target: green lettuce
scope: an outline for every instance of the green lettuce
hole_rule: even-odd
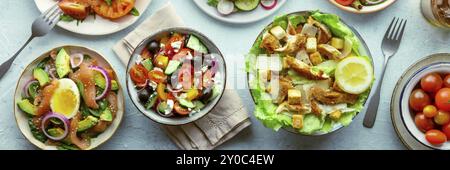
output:
[[[207,4],[211,6],[216,7],[218,6],[219,0],[208,0],[207,3]]]

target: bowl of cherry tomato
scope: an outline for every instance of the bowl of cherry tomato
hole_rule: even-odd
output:
[[[450,62],[434,62],[416,71],[408,81],[401,91],[400,104],[400,113],[407,130],[417,141],[430,148],[434,149],[449,150],[450,148]]]

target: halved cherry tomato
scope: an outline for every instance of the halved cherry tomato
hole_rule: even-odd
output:
[[[434,124],[433,120],[425,117],[426,116],[422,113],[418,113],[417,115],[416,113],[415,119],[415,123],[418,128],[422,131],[425,132],[434,128],[435,125]]]
[[[157,86],[157,93],[160,100],[165,101],[168,99],[168,93],[166,93],[165,88],[166,90],[166,85],[163,83],[159,83]]]
[[[173,56],[172,60],[179,60],[179,61],[189,55],[189,52],[191,52],[191,50],[187,48],[182,48],[184,49],[181,49],[178,53]]]
[[[448,140],[449,138],[450,140],[450,123],[447,124],[442,127],[442,132],[446,134]]]
[[[141,57],[144,59],[147,59],[152,58],[152,54],[150,52],[147,48],[144,48],[141,53]]]
[[[437,93],[435,97],[435,101],[436,105],[439,109],[441,109],[445,111],[450,111],[450,88],[441,88]]]
[[[212,74],[211,70],[207,70],[203,75],[203,87],[206,88],[207,88],[213,85]]]
[[[446,135],[442,132],[438,130],[430,130],[426,132],[425,136],[427,141],[434,145],[439,145],[444,143],[448,140],[447,139]]]
[[[130,72],[130,77],[135,84],[144,84],[146,82],[147,78],[147,71],[144,66],[140,65],[135,65],[131,67]]]
[[[423,113],[427,118],[431,118],[435,117],[438,113],[438,112],[437,108],[433,105],[427,105],[425,108],[424,106]]]
[[[169,43],[170,46],[172,43],[181,41],[182,43],[181,48],[184,46],[185,36],[182,35],[178,33],[174,33],[170,38],[168,43]]]
[[[151,71],[148,74],[148,78],[152,81],[158,83],[162,83],[166,81],[167,77],[163,72],[164,71],[162,71],[158,69],[155,69]]]
[[[450,87],[450,74],[448,74],[448,76],[447,74],[443,80],[444,86],[446,87]]]
[[[429,74],[422,78],[420,83],[423,90],[427,92],[436,92],[440,90],[438,89],[441,89],[443,85],[443,81],[441,76],[440,75],[436,73],[431,73],[433,74]]]
[[[348,6],[352,4],[355,0],[334,0],[339,4],[344,6]]]
[[[179,114],[180,115],[185,116],[189,114],[191,112],[186,108],[182,107],[177,101],[174,105],[174,108],[175,112]]]
[[[108,5],[105,0],[92,0],[92,8],[95,12],[97,14],[105,18],[112,19],[117,19],[129,14],[135,5],[135,0],[113,0],[111,5]]]
[[[409,103],[412,109],[416,111],[423,111],[423,108],[431,103],[428,94],[424,92],[424,91],[420,89],[415,89],[411,94],[409,101]]]

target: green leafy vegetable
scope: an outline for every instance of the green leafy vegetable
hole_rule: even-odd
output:
[[[208,0],[207,3],[207,4],[211,6],[216,7],[218,6],[219,0]]]
[[[139,16],[140,14],[140,13],[134,6],[133,8],[130,12],[131,15],[135,16]]]
[[[111,6],[112,4],[112,0],[106,0],[104,1],[108,4],[107,5]]]
[[[68,15],[64,14],[63,13],[60,17],[60,20],[66,22],[71,22],[75,20],[74,18]]]

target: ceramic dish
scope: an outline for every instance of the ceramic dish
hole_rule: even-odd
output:
[[[14,98],[14,113],[17,124],[20,130],[25,137],[27,139],[33,144],[37,147],[41,149],[49,150],[62,149],[54,145],[50,145],[48,140],[44,143],[37,139],[33,134],[29,125],[29,116],[22,110],[18,107],[18,102],[23,100],[23,94],[24,96],[23,87],[33,78],[34,70],[44,59],[48,58],[51,52],[55,50],[65,49],[65,51],[68,51],[72,54],[82,54],[90,56],[91,59],[95,59],[98,64],[106,68],[113,68],[109,63],[102,55],[95,51],[86,47],[70,45],[65,46],[57,47],[45,53],[38,57],[27,66],[21,75],[16,87]],[[124,99],[123,92],[120,85],[119,81],[116,81],[116,93],[115,97],[117,105],[117,109],[116,114],[105,130],[95,137],[91,138],[90,143],[85,149],[88,150],[96,148],[110,139],[118,128],[122,120],[124,112]],[[71,141],[68,134],[67,138],[62,139],[62,141],[68,140]],[[114,76],[114,80],[119,80],[117,75],[113,74]],[[75,84],[75,89],[70,90],[79,91]],[[66,81],[65,85],[69,84],[70,85],[72,81],[68,83]],[[60,87],[61,82],[59,82],[57,87]],[[53,96],[51,102],[55,102]],[[58,89],[55,90],[55,95]],[[66,93],[58,93],[61,94],[68,94]],[[83,102],[79,100],[81,100],[82,96],[78,101]]]
[[[197,31],[187,28],[177,27],[175,28],[170,28],[159,31],[151,35],[140,43],[133,53],[128,63],[127,70],[127,88],[131,99],[133,103],[138,109],[142,113],[149,118],[159,123],[166,125],[180,125],[189,123],[197,120],[209,113],[219,102],[224,92],[226,81],[226,67],[224,59],[219,49],[204,35]],[[180,114],[177,109],[177,103],[185,109],[192,108],[182,103],[189,103],[194,106],[194,99],[187,99],[190,97],[181,97],[184,95],[189,96],[188,90],[184,86],[179,90],[172,89],[178,89],[178,85],[173,85],[172,75],[181,76],[175,72],[184,73],[183,69],[187,61],[196,61],[197,55],[193,54],[189,55],[183,54],[180,59],[174,59],[182,52],[184,48],[189,48],[189,41],[195,36],[195,43],[198,48],[199,41],[202,45],[202,50],[207,52],[202,54],[211,54],[215,56],[217,68],[216,69],[214,85],[216,92],[213,98],[208,98],[207,102],[204,102],[201,108],[189,110],[190,113]],[[179,50],[176,55],[171,57],[170,62],[164,66],[160,66],[158,58],[167,58],[170,56],[165,49],[172,49],[178,41],[168,44],[162,43],[162,38],[170,36],[174,34],[181,34],[190,37],[178,44]],[[146,68],[143,63],[149,59],[153,66],[148,71],[148,78],[142,77],[148,81],[143,80],[143,89],[129,73],[135,72],[134,67],[142,65]],[[152,43],[150,42],[161,42],[155,47],[160,49],[156,53],[149,57],[142,53],[145,47],[146,51]],[[142,103],[140,96],[142,90],[152,89],[147,91],[150,97],[146,103]],[[157,77],[149,76],[155,72],[161,72],[160,76],[167,75],[167,77],[160,81],[154,79]],[[153,95],[157,95],[157,99],[151,103],[151,107],[146,107],[152,100]],[[176,60],[178,64],[172,68],[170,63]],[[160,107],[161,103],[167,103],[160,112]],[[204,94],[203,91],[207,88],[203,88],[198,94]],[[190,86],[191,91],[198,86]],[[169,67],[174,69],[168,73]],[[179,79],[175,78],[180,82],[185,83]],[[191,62],[189,62],[188,66],[191,66]],[[193,69],[191,71],[196,69],[189,67]],[[165,97],[163,98],[163,92]]]

